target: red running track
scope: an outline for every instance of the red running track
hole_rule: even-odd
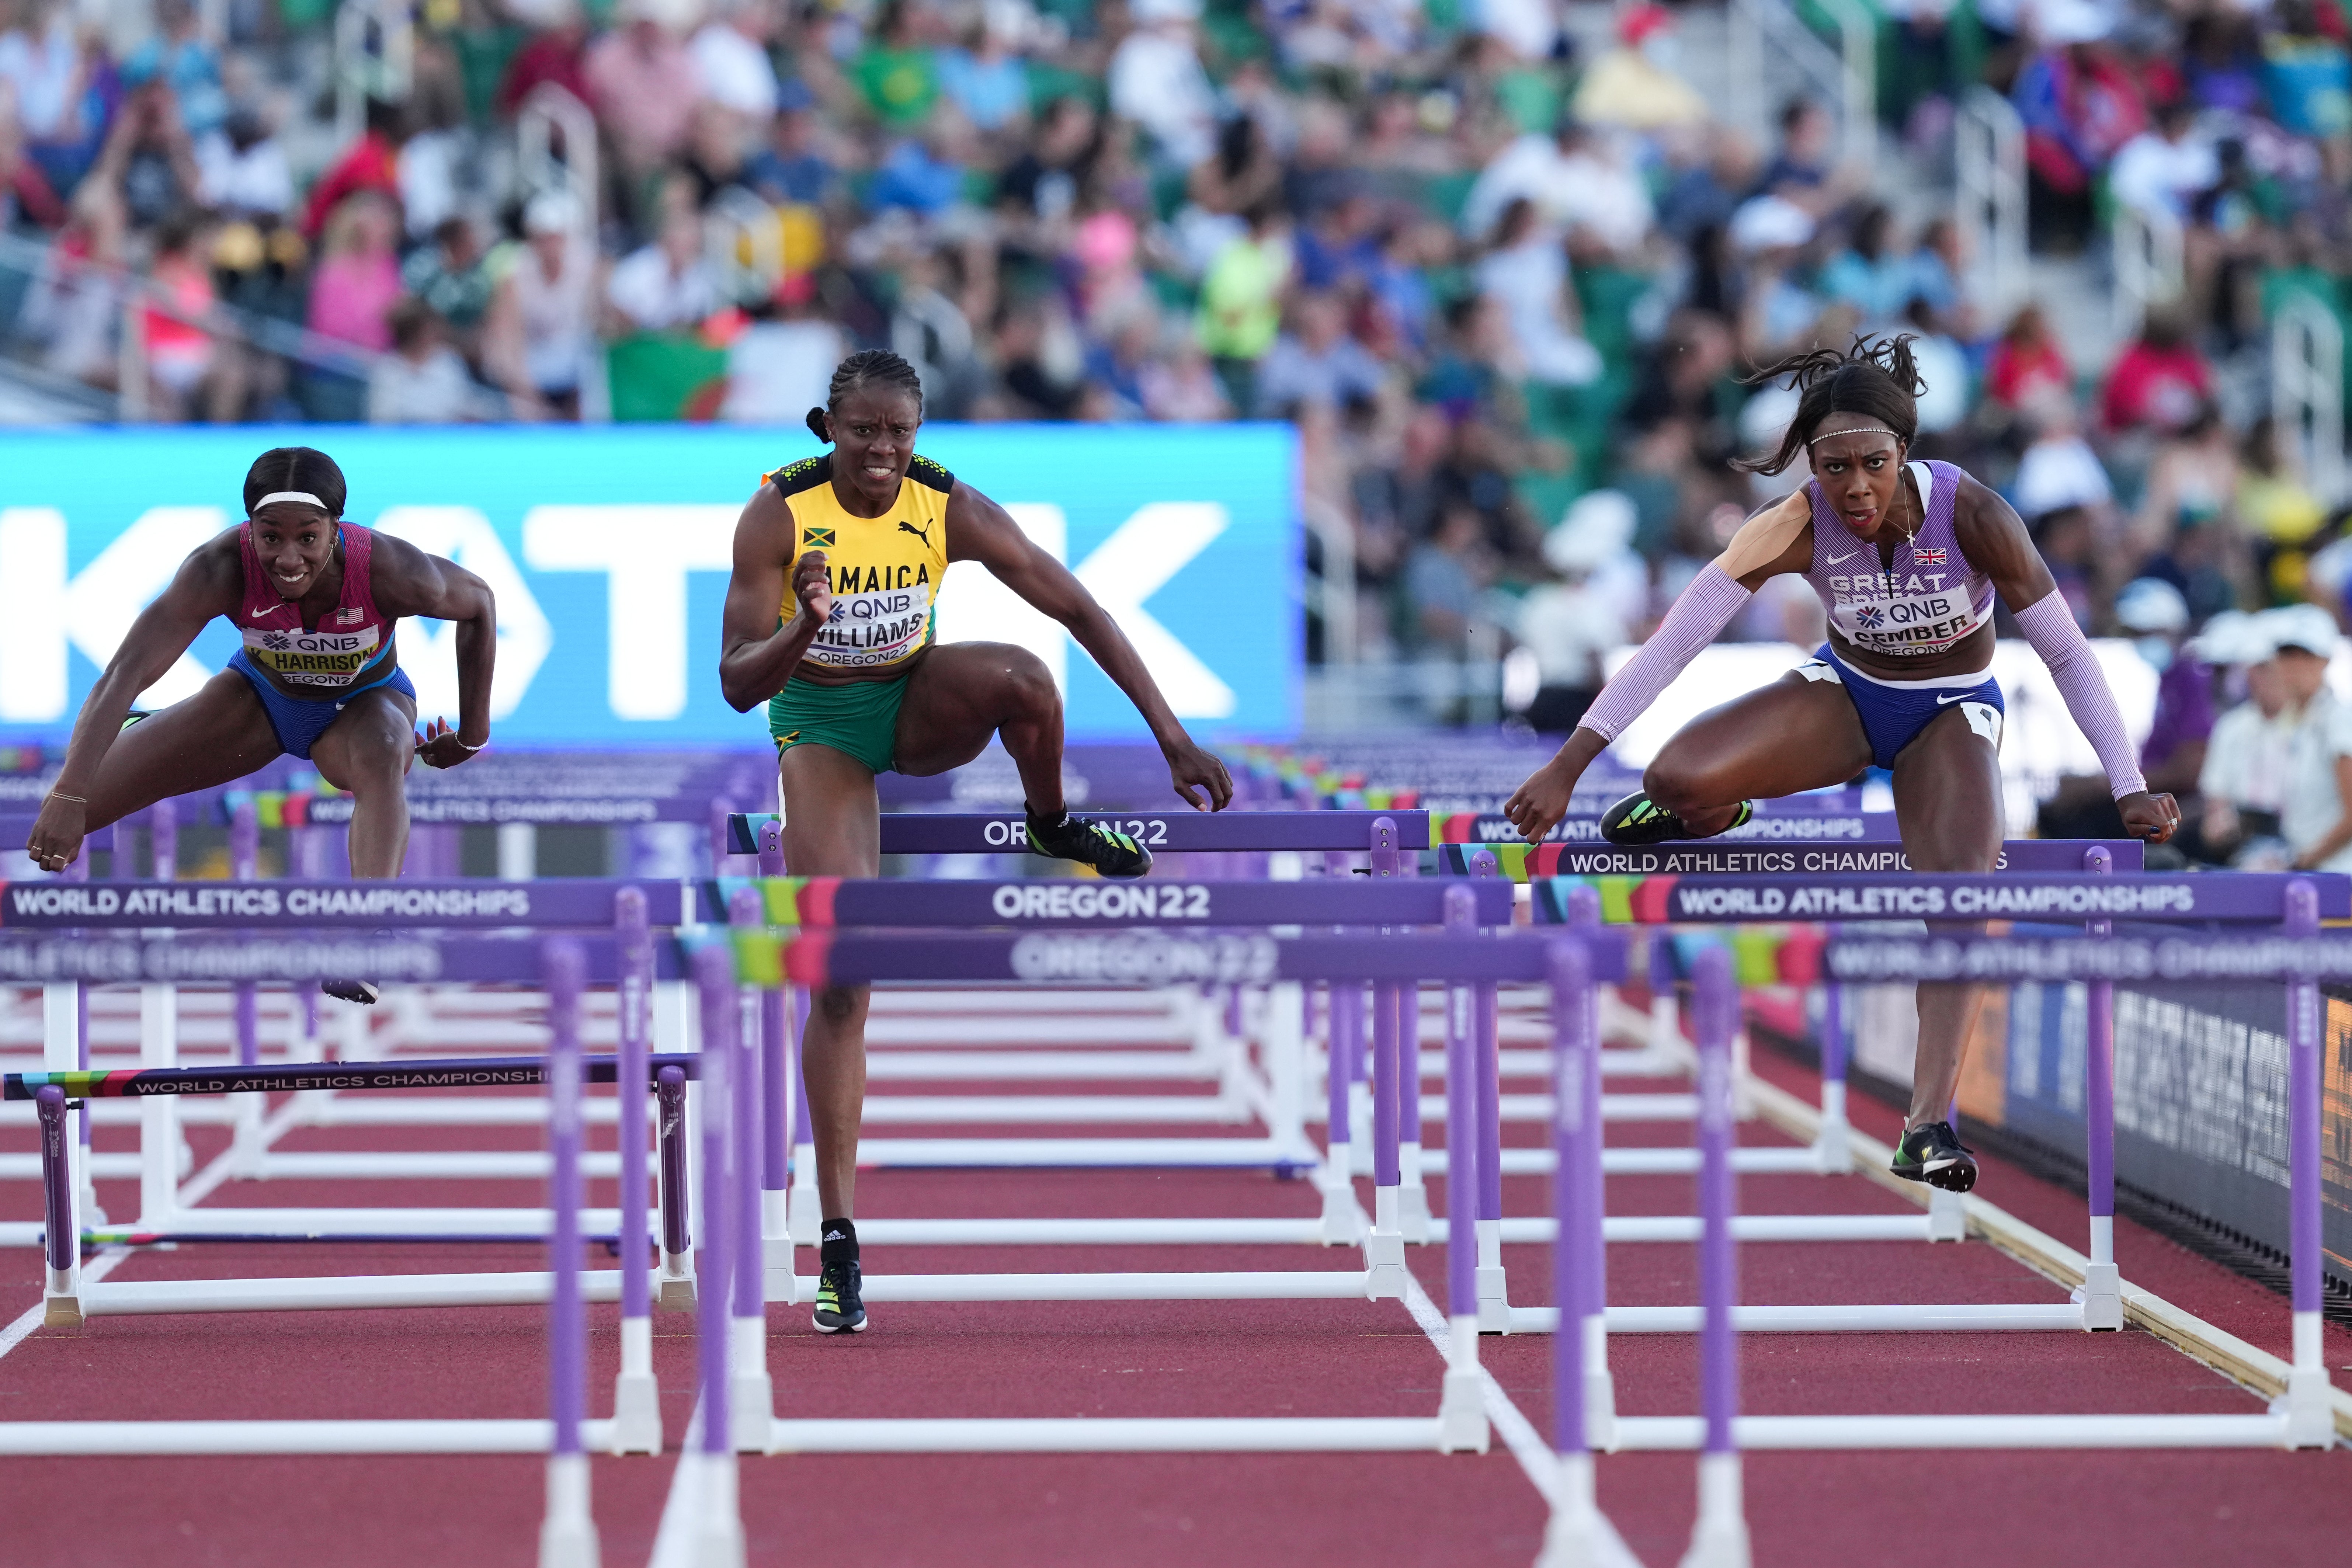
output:
[[[1544,1511],[1523,1469],[1500,1444],[1487,1456],[799,1458],[746,1460],[743,1500],[753,1560],[886,1564],[1491,1564],[1524,1568],[1535,1559]],[[1441,1358],[1394,1302],[892,1305],[855,1342],[821,1340],[799,1309],[771,1309],[771,1363],[783,1415],[1429,1415],[1436,1406]],[[1748,1504],[1759,1564],[1865,1563],[1908,1552],[1993,1563],[2324,1564],[2352,1561],[2352,1466],[2341,1453],[1751,1455]],[[0,1552],[6,1565],[530,1563],[534,1554],[542,1468],[534,1458],[13,1460],[6,1470],[19,1514]],[[99,1320],[79,1333],[38,1330],[0,1360],[0,1419],[537,1415],[544,1411],[541,1323],[531,1309]],[[2158,1341],[2126,1334],[1748,1336],[1742,1342],[1745,1407],[1758,1412],[2253,1410],[2253,1398]],[[866,1214],[1311,1214],[1309,1188],[1240,1173],[890,1173],[863,1178]],[[1751,1245],[1741,1253],[1746,1300],[2057,1300],[2058,1289],[1986,1246]],[[131,1258],[114,1278],[535,1267],[532,1247],[210,1246]],[[1315,1248],[873,1248],[870,1269],[1343,1268],[1350,1255]],[[2269,1350],[2286,1350],[2284,1300],[2133,1226],[2117,1224],[2126,1277]],[[1695,1499],[1688,1455],[1605,1458],[1601,1500],[1644,1562],[1673,1563],[1686,1543]],[[672,1477],[668,1458],[597,1460],[593,1483],[607,1564],[646,1562]],[[213,1204],[531,1203],[531,1183],[274,1183],[229,1185]],[[1696,1347],[1682,1338],[1622,1336],[1612,1347],[1622,1409],[1635,1415],[1695,1409]],[[1748,1210],[1895,1209],[1901,1201],[1864,1178],[1748,1177],[1740,1188]],[[1612,1248],[1613,1301],[1688,1300],[1694,1249],[1654,1245]],[[1980,1192],[2065,1242],[2084,1243],[2080,1199],[1991,1161]],[[532,1129],[299,1131],[284,1148],[530,1147]],[[1549,1339],[1486,1340],[1484,1353],[1506,1392],[1539,1429],[1549,1424]],[[691,1319],[656,1317],[656,1357],[673,1445],[692,1406]],[[1688,1178],[1612,1178],[1613,1212],[1689,1212]],[[1548,1248],[1507,1249],[1515,1301],[1548,1300]],[[611,1307],[593,1311],[592,1408],[603,1406],[616,1355]],[[37,1255],[0,1252],[10,1312],[38,1300]],[[37,1213],[31,1183],[0,1184],[0,1218]],[[1678,1142],[1685,1128],[1615,1123],[1614,1141]],[[1544,1184],[1513,1179],[1508,1211],[1536,1212]],[[1806,1074],[1767,1056],[1759,1070],[1810,1097]],[[2330,1366],[2352,1365],[2352,1336],[2329,1330]],[[1414,1258],[1425,1286],[1442,1291],[1442,1255]],[[1861,1102],[1857,1121],[1885,1137],[1895,1117]],[[129,1183],[101,1186],[117,1215],[135,1205]],[[194,1130],[200,1167],[222,1138]],[[48,1526],[22,1500],[56,1500]]]

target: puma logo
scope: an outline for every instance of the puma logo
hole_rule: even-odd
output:
[[[908,521],[901,521],[898,523],[898,530],[916,536],[929,548],[929,544],[928,526],[919,528]]]

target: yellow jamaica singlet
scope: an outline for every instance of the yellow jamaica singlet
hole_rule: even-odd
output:
[[[823,551],[832,572],[833,611],[804,655],[804,663],[844,673],[888,672],[927,646],[933,638],[935,595],[947,569],[947,510],[954,479],[938,463],[914,457],[893,507],[877,518],[858,517],[843,509],[831,484],[832,453],[787,465],[763,477],[783,496],[794,526],[793,560],[809,551]],[[779,617],[788,620],[796,611],[789,571]]]

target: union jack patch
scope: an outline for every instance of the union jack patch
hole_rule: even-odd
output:
[[[828,528],[809,527],[803,531],[803,548],[835,548],[835,529]]]
[[[1914,550],[1914,558],[1916,563],[1926,565],[1942,566],[1947,564],[1947,550],[1943,548],[1923,550]]]

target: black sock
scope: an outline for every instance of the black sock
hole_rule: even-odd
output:
[[[840,1262],[854,1262],[858,1260],[859,1249],[853,1220],[846,1217],[824,1219],[821,1227],[820,1267]]]
[[[1024,812],[1031,826],[1055,831],[1066,826],[1068,820],[1067,805],[1058,807],[1050,814],[1040,813],[1028,806],[1024,800]]]

